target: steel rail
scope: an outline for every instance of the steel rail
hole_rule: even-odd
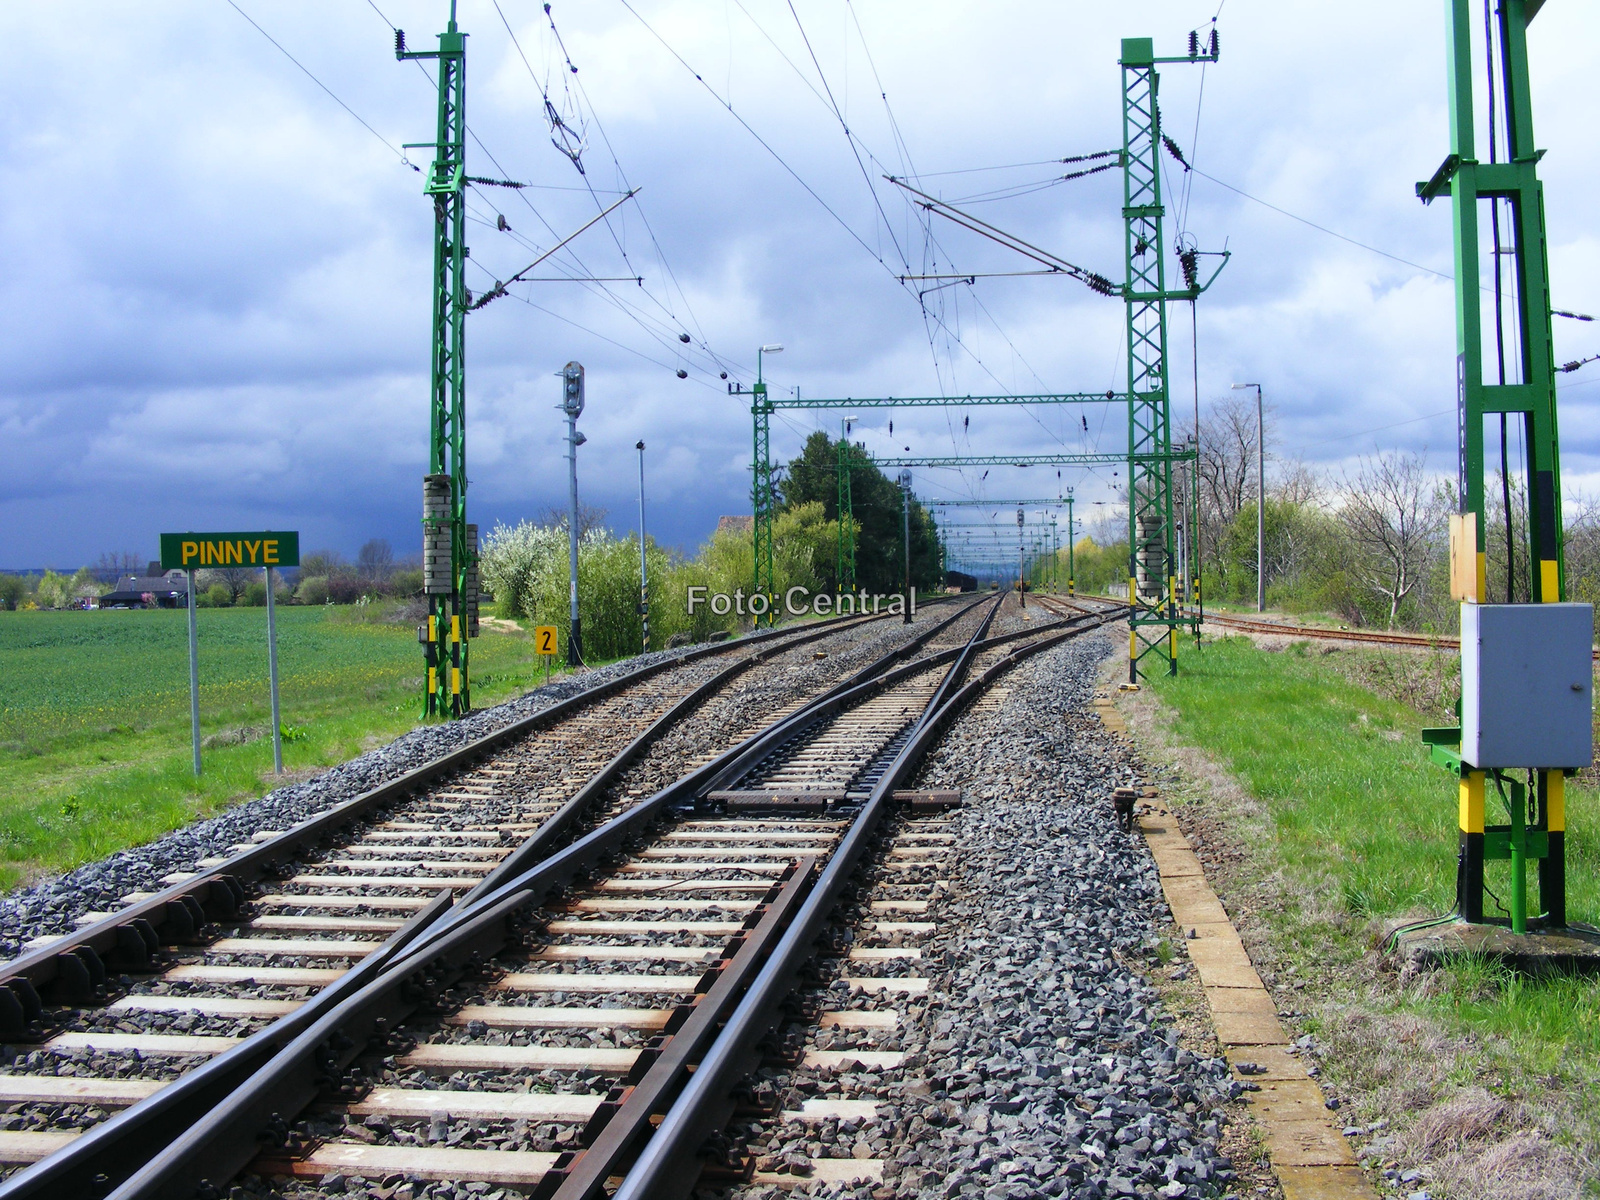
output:
[[[357,796],[306,818],[281,834],[101,919],[0,966],[0,1040],[21,1041],[30,1035],[30,1026],[43,1018],[43,992],[52,991],[51,1000],[71,1004],[93,1004],[103,995],[109,971],[139,971],[152,966],[163,943],[191,941],[206,923],[234,918],[246,901],[246,885],[271,874],[276,865],[370,813],[511,742],[555,724],[575,712],[653,676],[701,658],[803,632],[789,627],[705,646],[636,669],[509,724]],[[840,622],[882,619],[883,613],[865,617],[845,617],[819,623],[836,628]]]
[[[874,790],[763,969],[624,1178],[611,1200],[673,1200],[690,1195],[699,1178],[698,1154],[706,1139],[725,1125],[735,1106],[730,1091],[759,1061],[757,1045],[776,1023],[781,1002],[788,996],[858,862],[864,856],[890,805],[892,793],[918,764],[957,713],[998,676],[1023,660],[1121,616],[1100,614],[1094,623],[1053,633],[1002,658],[935,708],[930,706]],[[976,637],[952,671],[963,669],[977,648]]]
[[[527,910],[538,906],[646,832],[674,808],[691,804],[760,732],[532,866],[494,891],[446,912],[423,934],[395,954],[366,986],[324,1009],[273,1057],[213,1105],[210,1110],[133,1171],[110,1194],[113,1200],[183,1196],[233,1177],[259,1152],[262,1134],[303,1110],[320,1092],[349,1083],[349,1066],[373,1042],[383,1043],[388,1031],[461,978],[478,971],[511,940]],[[822,697],[776,723],[795,737],[808,722],[807,708],[839,701]],[[886,672],[900,679],[930,667],[926,659]],[[851,698],[860,698],[881,684],[871,679],[852,689]],[[1,1184],[0,1197],[12,1200]]]
[[[658,1060],[647,1076],[604,1125],[588,1148],[558,1160],[533,1193],[535,1200],[590,1200],[603,1194],[604,1183],[616,1174],[651,1128],[652,1121],[684,1086],[692,1065],[698,1071],[704,1069],[704,1053],[742,999],[744,986],[730,987],[715,996],[707,995],[694,1015],[702,1019],[692,1033],[687,1027],[667,1044],[668,1055]],[[799,917],[792,917],[757,946],[746,946],[749,953],[739,985],[765,971],[773,947]],[[964,647],[958,650],[946,680],[968,660],[975,644],[981,643],[1001,605],[1003,595],[992,605]],[[851,845],[860,821],[859,816],[829,859],[823,878],[832,874],[832,863]],[[813,890],[808,888],[803,897],[796,897],[802,915],[811,909]],[[924,659],[915,665],[924,669],[928,663]]]
[[[773,642],[727,666],[671,706],[613,758],[495,870],[457,900],[446,891],[353,968],[296,1009],[200,1067],[88,1131],[56,1153],[0,1182],[0,1199],[9,1200],[42,1196],[64,1188],[68,1194],[98,1195],[194,1123],[322,1015],[371,982],[392,961],[449,912],[458,912],[471,898],[487,894],[557,848],[588,809],[644,749],[717,690],[748,669],[773,656],[839,632],[831,622],[828,628],[783,629],[784,642],[771,634],[759,635],[760,642]],[[632,683],[663,665],[653,664],[622,678]],[[480,748],[505,730],[462,749]],[[569,699],[580,700],[600,692],[599,688]],[[557,705],[534,716],[549,716]],[[460,750],[447,757],[458,763]],[[414,779],[422,767],[402,778]],[[682,663],[682,656],[666,664]]]

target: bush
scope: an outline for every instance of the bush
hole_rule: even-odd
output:
[[[301,579],[294,595],[298,603],[306,605],[325,605],[329,599],[328,580],[326,576],[312,575]]]
[[[402,598],[407,598],[421,595],[424,586],[423,573],[420,567],[405,567],[393,571],[388,580],[388,589],[391,595]]]
[[[326,577],[327,599],[333,603],[342,605],[353,604],[365,597],[381,594],[381,589],[371,581],[345,571],[340,571]]]
[[[27,581],[19,576],[8,574],[0,574],[0,608],[8,611],[15,610],[27,599],[29,592]]]
[[[233,600],[231,592],[225,584],[219,583],[212,585],[204,594],[209,607],[227,607],[232,606]],[[197,605],[201,599],[197,595]]]
[[[265,582],[256,582],[247,585],[239,600],[240,606],[259,607],[265,607],[267,591]]]

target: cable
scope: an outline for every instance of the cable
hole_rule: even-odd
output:
[[[290,52],[251,17],[233,0],[227,0],[231,7],[343,109],[392,152],[403,164],[420,171],[415,165],[410,163],[403,150],[393,145],[337,95]]]
[[[1428,274],[1453,282],[1453,275],[1437,271],[1339,233],[1259,198],[1210,175],[1196,167],[1192,169],[1194,174],[1199,175],[1245,198],[1319,231],[1358,247]]]

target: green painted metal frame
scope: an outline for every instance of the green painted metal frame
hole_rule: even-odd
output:
[[[836,595],[854,593],[856,589],[856,544],[851,479],[852,472],[850,446],[846,432],[837,443],[837,517],[838,526],[836,578]]]
[[[1458,512],[1475,517],[1475,601],[1488,601],[1484,418],[1495,413],[1521,418],[1527,464],[1525,562],[1532,603],[1561,601],[1565,584],[1554,360],[1543,189],[1536,170],[1543,153],[1534,146],[1526,36],[1527,25],[1541,5],[1535,0],[1498,0],[1492,29],[1499,48],[1499,90],[1503,103],[1504,161],[1479,162],[1475,142],[1473,14],[1469,0],[1446,0],[1447,66],[1451,151],[1432,178],[1416,187],[1424,204],[1448,191],[1452,199],[1458,358]],[[1538,770],[1530,822],[1526,785],[1500,772],[1477,770],[1460,758],[1460,727],[1423,730],[1431,759],[1458,776],[1458,833],[1457,912],[1474,923],[1509,923],[1516,933],[1538,925],[1566,925],[1564,775],[1560,770]],[[1483,201],[1509,205],[1514,244],[1510,250],[1513,319],[1505,350],[1521,383],[1486,382],[1484,356],[1484,292],[1480,284],[1480,217]],[[1512,872],[1509,918],[1487,918],[1484,911],[1484,866],[1494,859],[1510,859]],[[1538,861],[1541,914],[1528,917],[1524,876],[1529,860]],[[1490,789],[1504,796],[1509,823],[1487,826],[1485,812]]]
[[[1198,619],[1183,609],[1177,579],[1172,464],[1179,456],[1172,452],[1167,336],[1167,303],[1174,300],[1193,300],[1209,287],[1227,261],[1227,256],[1203,285],[1195,278],[1183,289],[1167,288],[1160,162],[1162,143],[1158,63],[1215,62],[1215,53],[1193,57],[1157,58],[1152,38],[1122,39],[1123,157],[1126,282],[1124,286],[1128,359],[1129,567],[1130,683],[1139,681],[1142,662],[1151,655],[1165,656],[1167,673],[1177,673],[1177,629]],[[1141,585],[1140,560],[1146,573]]]
[[[436,51],[407,51],[402,34],[396,34],[396,59],[437,59],[439,63],[435,157],[426,175],[424,194],[433,199],[435,231],[432,297],[429,474],[448,474],[451,480],[452,591],[447,595],[430,595],[425,654],[429,671],[425,673],[423,716],[461,716],[471,711],[467,597],[469,562],[466,513],[464,331],[467,303],[465,281],[465,34],[458,30],[453,1],[449,22]]]

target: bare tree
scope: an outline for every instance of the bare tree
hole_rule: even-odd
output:
[[[100,555],[91,572],[98,581],[109,584],[115,584],[123,575],[141,575],[146,568],[148,562],[133,551],[117,552],[107,551]]]
[[[360,574],[364,577],[375,582],[382,582],[393,570],[394,556],[390,543],[384,539],[371,539],[362,546],[358,554],[357,567]]]
[[[259,568],[244,566],[228,566],[217,568],[210,568],[198,573],[197,585],[202,591],[218,585],[223,586],[229,593],[230,603],[236,604],[241,596],[250,584],[263,578]]]
[[[1325,489],[1322,478],[1298,456],[1282,463],[1274,472],[1274,479],[1269,488],[1272,498],[1294,505],[1306,507],[1321,507],[1325,498]]]
[[[590,530],[603,527],[608,510],[597,506],[593,506],[580,501],[578,508],[578,529],[580,536],[587,534]],[[549,527],[566,529],[569,513],[568,508],[552,506],[546,509],[537,520],[537,524]]]
[[[1428,566],[1441,541],[1446,507],[1436,480],[1427,474],[1422,455],[1391,451],[1364,457],[1355,475],[1345,474],[1346,500],[1339,514],[1359,552],[1354,571],[1363,584],[1389,601],[1388,627],[1394,627],[1400,606],[1426,577]]]

